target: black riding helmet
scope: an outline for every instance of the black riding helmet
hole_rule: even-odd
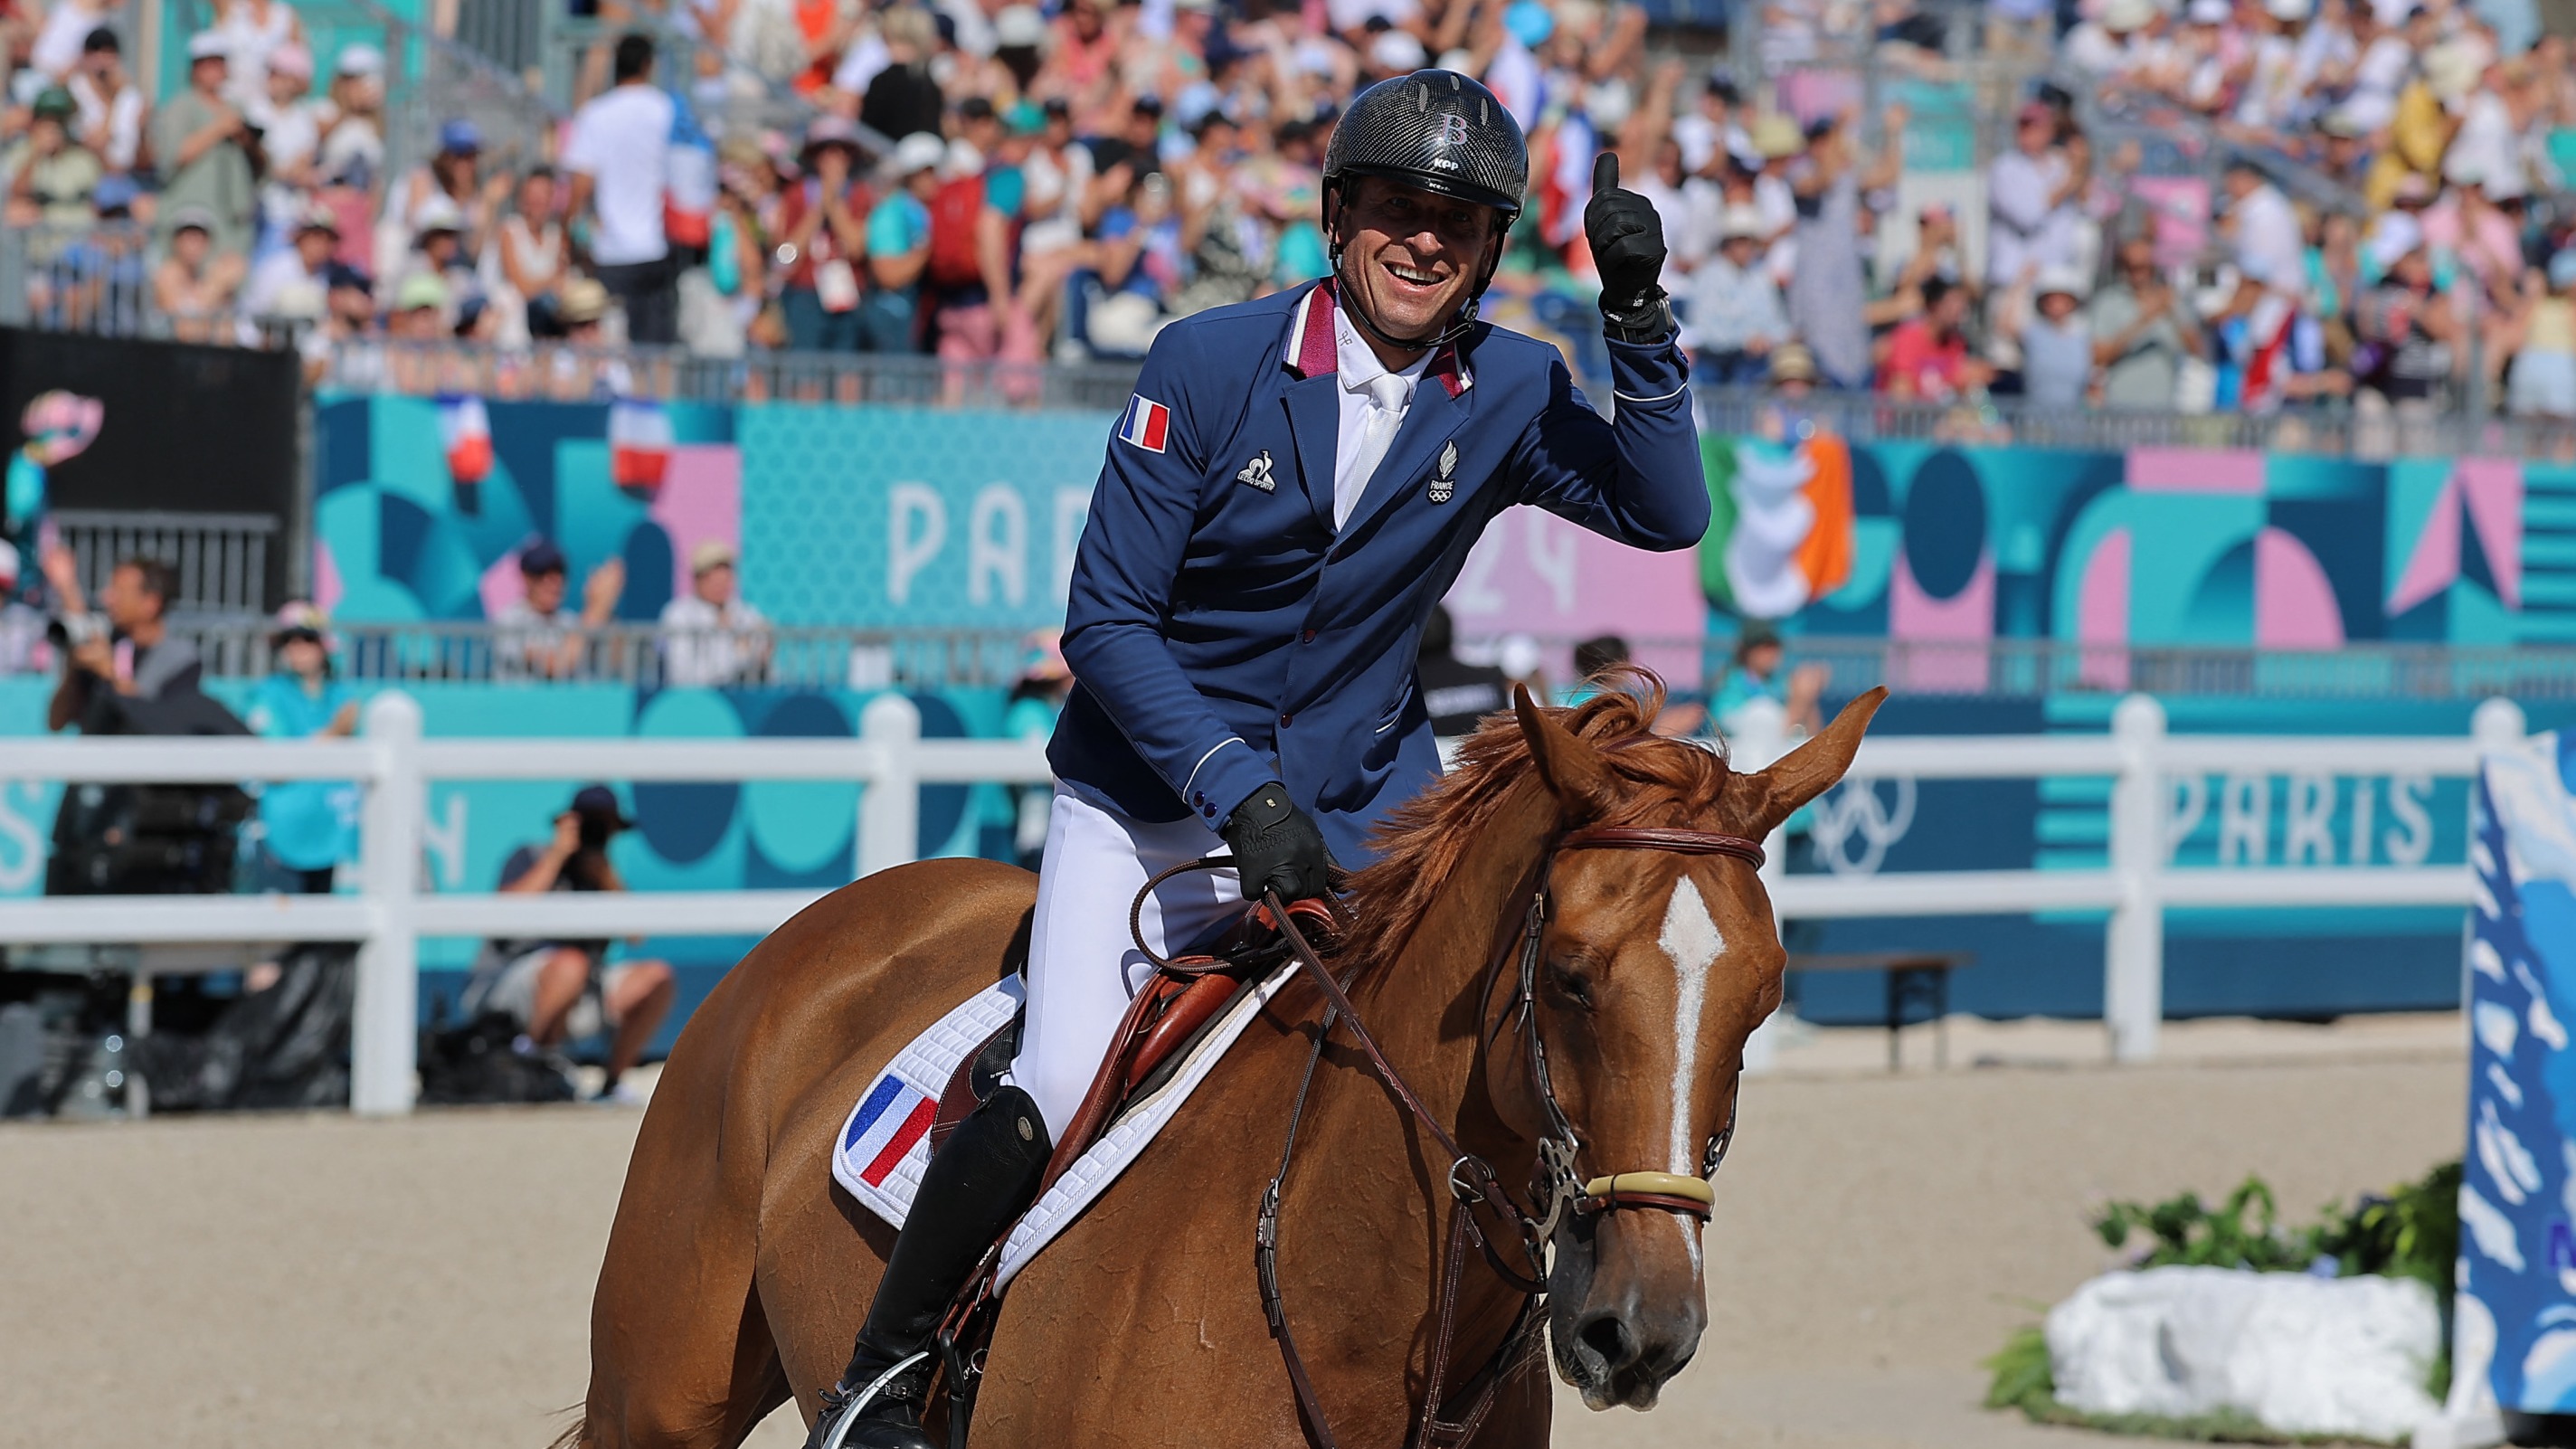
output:
[[[1389,344],[1407,347],[1433,346],[1456,338],[1469,327],[1501,256],[1500,237],[1520,214],[1530,165],[1522,130],[1507,108],[1483,84],[1453,71],[1426,69],[1380,82],[1359,93],[1335,128],[1326,153],[1323,177],[1324,222],[1335,272],[1339,276],[1342,250],[1337,224],[1345,186],[1356,176],[1379,176],[1489,207],[1501,213],[1496,242],[1455,323],[1431,339],[1400,339],[1383,332],[1356,304],[1354,289],[1344,286],[1344,309],[1370,332]]]

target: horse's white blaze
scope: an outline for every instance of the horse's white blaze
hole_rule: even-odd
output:
[[[1694,1176],[1699,1166],[1697,1152],[1691,1140],[1691,1093],[1695,1080],[1710,970],[1726,946],[1700,889],[1686,872],[1677,877],[1657,941],[1674,966],[1677,980],[1675,1069],[1672,1081],[1669,1132],[1670,1172]],[[1700,1246],[1696,1220],[1676,1213],[1694,1271],[1699,1267]]]

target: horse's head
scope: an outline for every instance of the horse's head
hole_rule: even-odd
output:
[[[1629,849],[1575,849],[1556,856],[1548,883],[1552,899],[1535,971],[1536,1021],[1556,1102],[1579,1137],[1578,1179],[1629,1171],[1703,1176],[1710,1146],[1730,1124],[1744,1042],[1781,999],[1784,956],[1767,894],[1751,863],[1738,858]],[[1599,737],[1629,701],[1560,718],[1518,697],[1518,719],[1532,759],[1568,830],[1609,825],[1679,827],[1761,839],[1845,774],[1884,690],[1856,698],[1824,731],[1764,771],[1736,774],[1688,743]],[[1549,1314],[1556,1366],[1591,1407],[1652,1407],[1664,1383],[1693,1355],[1706,1322],[1700,1220],[1681,1213],[1647,1209],[1574,1214],[1558,1229]],[[1496,1060],[1490,1073],[1501,1111],[1534,1125],[1546,1116],[1528,1072]]]

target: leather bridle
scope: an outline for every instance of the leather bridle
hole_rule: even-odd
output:
[[[1568,1212],[1579,1217],[1629,1210],[1668,1211],[1707,1221],[1713,1206],[1710,1179],[1732,1144],[1735,1114],[1708,1140],[1697,1177],[1656,1171],[1614,1172],[1585,1179],[1578,1171],[1583,1139],[1557,1100],[1537,1019],[1537,982],[1555,858],[1572,849],[1622,849],[1728,857],[1760,869],[1765,857],[1759,842],[1730,834],[1666,827],[1599,827],[1568,832],[1551,841],[1511,899],[1528,899],[1523,924],[1502,942],[1485,969],[1478,1019],[1496,1021],[1487,1048],[1510,1026],[1522,1034],[1530,1083],[1545,1118],[1530,1193],[1536,1212],[1518,1207],[1485,1160],[1465,1150],[1404,1080],[1359,1016],[1342,981],[1327,968],[1274,891],[1263,898],[1292,955],[1321,988],[1327,1004],[1297,1093],[1277,1169],[1264,1190],[1256,1227],[1254,1251],[1264,1309],[1306,1423],[1320,1449],[1340,1449],[1286,1317],[1276,1261],[1282,1195],[1316,1070],[1336,1025],[1346,1023],[1372,1071],[1449,1158],[1450,1229],[1422,1403],[1408,1442],[1418,1449],[1464,1445],[1480,1427],[1540,1320],[1537,1311],[1548,1290],[1549,1245]],[[1460,1413],[1444,1418],[1442,1388],[1455,1335],[1460,1280],[1470,1242],[1523,1301],[1500,1346],[1468,1381],[1477,1388]],[[1517,1236],[1528,1272],[1506,1261],[1475,1215],[1479,1205],[1488,1207]],[[1490,1015],[1494,993],[1513,966],[1511,994],[1498,1018]],[[1230,867],[1229,857],[1206,857],[1178,869]],[[1177,869],[1148,882],[1142,897]]]

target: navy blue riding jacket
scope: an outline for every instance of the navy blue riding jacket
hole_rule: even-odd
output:
[[[1056,776],[1078,795],[1143,822],[1198,816],[1212,827],[1273,777],[1318,820],[1339,862],[1363,864],[1369,829],[1438,773],[1435,745],[1414,672],[1419,632],[1489,520],[1509,505],[1534,504],[1601,534],[1645,549],[1678,550],[1696,545],[1711,518],[1687,387],[1687,361],[1678,346],[1609,342],[1617,421],[1605,420],[1586,403],[1553,346],[1484,323],[1434,357],[1385,456],[1342,529],[1332,523],[1338,411],[1333,286],[1327,282],[1182,318],[1159,332],[1108,449],[1074,565],[1063,650],[1077,680],[1049,747]]]

